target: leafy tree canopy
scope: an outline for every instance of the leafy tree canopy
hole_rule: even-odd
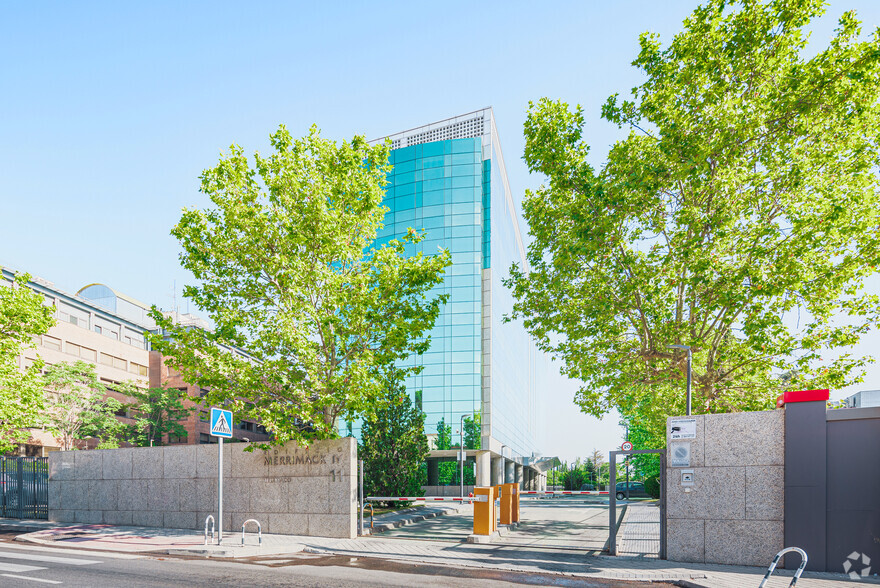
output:
[[[413,405],[401,383],[402,379],[398,370],[394,369],[390,373],[383,401],[378,409],[363,420],[358,455],[364,462],[364,485],[366,495],[383,496],[422,496],[423,463],[429,452],[427,438],[424,431],[425,414]]]
[[[195,406],[186,407],[185,401],[187,397],[186,393],[174,388],[153,388],[143,389],[133,388],[125,393],[136,401],[133,406],[133,417],[135,421],[131,431],[130,440],[139,446],[163,445],[165,435],[185,436],[187,432],[181,421],[193,413],[196,408]]]
[[[118,437],[122,434],[123,426],[115,417],[115,411],[122,407],[120,402],[114,399],[103,400],[107,389],[99,380],[93,364],[79,360],[74,363],[60,362],[48,367],[44,379],[47,392],[44,422],[58,437],[62,450],[73,450],[77,440],[90,436],[99,438],[102,448],[114,447],[118,445]]]
[[[27,287],[30,277],[27,273],[17,276],[12,284],[0,283],[0,452],[9,452],[19,443],[27,440],[27,433],[22,429],[35,426],[39,423],[44,401],[41,371],[44,362],[38,361],[23,370],[19,366],[19,359],[25,350],[34,346],[34,337],[45,334],[55,323],[53,307],[46,306],[41,295]]]
[[[185,288],[185,295],[215,323],[213,332],[178,325],[154,308],[152,315],[165,332],[152,338],[153,347],[162,351],[187,380],[211,389],[207,403],[229,405],[238,416],[255,418],[274,433],[274,442],[335,436],[337,418],[370,417],[383,393],[382,369],[411,355],[423,353],[431,343],[425,335],[432,327],[446,296],[427,299],[429,290],[440,283],[451,256],[444,250],[435,255],[411,254],[408,245],[422,237],[412,230],[403,238],[379,247],[373,244],[387,208],[382,207],[389,149],[388,144],[370,146],[361,136],[338,144],[321,138],[315,126],[306,137],[294,140],[283,126],[270,137],[274,152],[266,158],[255,153],[253,166],[239,147],[234,145],[217,166],[202,173],[201,190],[211,198],[213,209],[185,211],[172,233],[182,244],[181,265],[192,272],[198,283]]]
[[[831,43],[806,59],[807,26],[824,11],[821,0],[711,1],[696,9],[667,47],[653,34],[642,34],[635,64],[646,77],[627,100],[613,95],[602,108],[602,118],[629,130],[627,137],[613,144],[601,169],[588,164],[583,110],[547,98],[530,105],[525,128],[525,159],[530,170],[547,176],[547,185],[527,194],[523,206],[532,239],[528,254],[530,274],[515,266],[507,283],[517,299],[512,316],[521,318],[542,349],[562,359],[564,373],[583,382],[575,400],[587,414],[600,415],[615,406],[631,425],[660,437],[666,416],[684,413],[686,352],[667,348],[674,343],[693,348],[694,408],[697,413],[768,409],[781,388],[839,388],[859,380],[867,359],[843,354],[830,361],[828,351],[850,348],[878,320],[879,296],[862,288],[864,278],[875,272],[880,252],[880,208],[878,204],[878,98],[880,94],[880,43],[877,33],[864,42],[854,13],[843,14]]]

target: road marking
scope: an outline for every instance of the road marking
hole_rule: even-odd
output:
[[[0,558],[17,559],[34,561],[52,563],[58,563],[72,565],[89,565],[102,563],[101,561],[62,557],[58,557],[39,554],[28,554],[0,551]]]
[[[52,584],[60,584],[63,582],[53,580],[33,578],[30,577],[11,574],[0,574],[0,576],[36,582]]]
[[[60,554],[69,554],[75,552],[88,554],[106,559],[144,559],[145,556],[135,554],[121,553],[117,553],[101,550],[77,548],[72,546],[62,547],[49,547],[36,544],[28,544],[24,545],[9,543],[1,543],[2,549],[10,549],[30,551],[36,551]]]
[[[46,569],[45,567],[35,566],[30,566],[0,562],[0,571],[9,572],[28,572]]]

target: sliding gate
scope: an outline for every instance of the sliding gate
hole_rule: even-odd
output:
[[[0,517],[24,519],[48,519],[48,458],[32,457],[0,457]]]

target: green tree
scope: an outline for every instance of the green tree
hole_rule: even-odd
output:
[[[585,412],[598,416],[616,407],[632,427],[645,431],[651,445],[666,442],[662,433],[667,415],[683,414],[687,353],[667,348],[672,343],[692,346],[695,413],[769,409],[781,387],[840,388],[859,380],[867,360],[845,353],[878,320],[880,297],[863,289],[864,278],[876,271],[880,250],[878,191],[878,98],[880,94],[880,38],[860,41],[860,25],[852,12],[843,15],[833,40],[812,58],[804,58],[809,22],[824,12],[821,0],[711,1],[696,9],[666,49],[653,34],[642,34],[635,64],[646,76],[628,101],[612,95],[602,109],[602,118],[630,131],[612,147],[599,170],[588,164],[583,109],[546,99],[530,106],[525,126],[527,166],[548,178],[545,186],[527,194],[523,206],[532,239],[528,254],[530,273],[514,266],[508,284],[517,300],[511,318],[520,317],[541,348],[563,359],[563,373],[584,383],[574,398]],[[822,356],[830,350],[844,350],[835,360]],[[785,382],[776,374],[794,374]]]
[[[451,261],[447,250],[433,255],[411,254],[412,244],[423,237],[411,229],[403,238],[378,247],[374,242],[387,208],[381,206],[388,169],[388,144],[369,146],[361,136],[338,144],[321,138],[315,126],[305,138],[294,140],[282,125],[271,137],[273,152],[268,158],[255,154],[253,167],[239,146],[201,175],[201,190],[211,198],[213,209],[185,211],[172,233],[182,244],[181,265],[192,272],[199,285],[186,287],[184,295],[215,324],[212,332],[177,324],[154,308],[151,314],[164,331],[150,338],[154,347],[164,353],[187,381],[211,388],[207,403],[226,404],[239,415],[257,420],[273,432],[275,444],[294,439],[334,437],[338,418],[370,417],[383,392],[382,370],[407,357],[423,353],[431,343],[427,336],[447,296],[427,297]],[[402,372],[419,373],[420,367],[407,367]]]
[[[132,429],[131,440],[140,446],[163,445],[165,435],[185,436],[187,432],[181,421],[185,419],[194,412],[195,407],[188,407],[184,404],[187,397],[186,393],[174,388],[154,388],[142,389],[134,388],[126,393],[136,401],[132,406],[135,422]]]
[[[41,378],[42,361],[38,360],[32,365],[23,369],[18,366],[19,359],[25,350],[34,346],[33,338],[45,334],[55,323],[54,308],[44,305],[42,295],[26,287],[31,277],[26,274],[16,276],[12,284],[0,283],[0,453],[8,452],[18,444],[27,440],[28,434],[24,429],[38,424],[44,401],[43,386]]]
[[[452,432],[451,425],[447,425],[443,416],[437,425],[437,436],[434,444],[436,449],[441,450],[447,450],[452,448]]]
[[[465,449],[481,449],[481,413],[477,412],[471,417],[464,417],[464,437]]]
[[[115,411],[122,407],[120,402],[114,399],[104,399],[106,388],[99,380],[92,364],[82,361],[73,363],[60,362],[47,368],[44,380],[47,392],[44,422],[60,441],[62,450],[73,450],[76,441],[90,436],[98,438],[102,447],[113,447],[118,445],[117,437],[123,430],[115,415]]]
[[[381,405],[363,420],[358,455],[364,462],[364,486],[366,495],[391,496],[422,496],[423,463],[429,453],[427,438],[424,431],[425,414],[413,405],[402,383],[402,378],[397,370],[392,370]]]

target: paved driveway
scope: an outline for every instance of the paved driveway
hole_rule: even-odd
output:
[[[608,506],[605,501],[579,498],[525,499],[521,500],[521,524],[518,530],[507,532],[492,544],[572,549],[598,553],[605,548],[608,537]],[[423,521],[385,532],[380,536],[407,539],[459,542],[472,533],[473,523],[473,509],[469,507],[459,512]]]

